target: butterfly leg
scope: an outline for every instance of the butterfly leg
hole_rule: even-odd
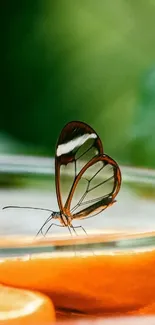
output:
[[[71,230],[69,226],[67,226],[71,236],[73,236]],[[71,226],[71,228],[72,228],[72,227]]]
[[[45,237],[48,232],[53,225],[60,227],[65,227],[62,225],[60,225],[53,223],[48,227],[44,235],[43,232],[43,227],[52,219],[47,219],[43,226],[42,226],[36,235],[36,238],[39,234],[40,233]]]
[[[72,229],[76,236],[78,236],[77,231],[76,233],[75,228],[77,228],[77,227],[73,227],[73,225],[70,225],[71,230]]]
[[[85,229],[81,226],[77,226],[73,227],[72,225],[72,229],[73,228],[75,233],[76,233],[75,230],[75,228],[81,228],[87,236],[88,236],[88,235]],[[94,256],[96,256],[96,255],[92,249],[91,250]]]
[[[80,228],[82,229],[84,233],[88,236],[88,235],[85,229],[81,226],[74,226],[76,227],[71,226],[71,227],[74,231],[76,235],[78,235],[75,230],[75,229]]]
[[[37,233],[36,236],[36,238],[39,234],[40,232],[44,237],[43,231],[42,231],[45,225],[52,219],[51,214],[44,223]]]
[[[53,225],[59,227],[65,227],[63,225],[59,225],[54,223],[52,223],[47,229],[44,235],[44,238],[48,232]]]

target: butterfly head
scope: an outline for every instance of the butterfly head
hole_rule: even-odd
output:
[[[52,219],[56,219],[59,220],[62,226],[70,226],[71,224],[72,219],[65,214],[64,214],[61,212],[52,212],[51,217]]]
[[[60,219],[61,218],[61,214],[62,213],[58,212],[53,211],[51,214],[51,218],[54,219]]]

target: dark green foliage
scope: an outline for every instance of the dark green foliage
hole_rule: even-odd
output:
[[[112,0],[79,0],[75,1],[69,0],[37,0],[33,1],[27,0],[1,1],[0,7],[1,39],[1,95],[0,100],[1,110],[0,129],[26,145],[25,153],[29,151],[29,145],[33,146],[35,154],[39,146],[44,149],[40,151],[54,155],[55,143],[59,133],[64,124],[71,120],[82,120],[92,125],[102,138],[105,151],[119,161],[123,163],[155,167],[154,143],[155,133],[155,128],[152,129],[153,137],[148,136],[144,131],[145,120],[149,111],[153,108],[151,118],[154,119],[155,114],[154,105],[155,91],[154,80],[151,93],[147,92],[145,87],[140,86],[145,83],[145,73],[153,67],[155,60],[155,44],[154,40],[155,20],[155,0],[150,1]],[[149,118],[145,128],[150,129]]]

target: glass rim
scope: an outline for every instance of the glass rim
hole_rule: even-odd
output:
[[[70,237],[66,235],[57,236],[53,237],[47,236],[47,238],[43,239],[25,236],[17,236],[13,235],[6,237],[0,237],[0,257],[11,256],[23,255],[28,254],[52,254],[60,256],[66,253],[74,253],[74,255],[79,252],[88,254],[97,251],[97,255],[124,254],[128,252],[133,253],[138,251],[140,252],[154,250],[155,248],[155,232],[147,231],[149,232],[136,230],[134,231],[129,230],[123,231],[117,231],[115,230],[110,232],[106,231],[101,233],[86,235],[74,237]]]

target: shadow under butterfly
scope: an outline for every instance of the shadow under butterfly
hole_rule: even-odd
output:
[[[9,206],[4,207],[3,209],[12,208],[24,208],[48,211],[51,212],[49,216],[36,235],[42,234],[44,237],[53,225],[61,227],[67,227],[72,236],[72,231],[77,234],[75,228],[81,228],[86,233],[85,229],[81,225],[76,227],[72,225],[73,220],[78,219],[83,219],[93,217],[107,208],[116,202],[115,198],[120,189],[121,183],[121,172],[117,163],[110,157],[104,153],[102,143],[96,132],[88,125],[82,122],[76,121],[68,123],[62,130],[57,143],[55,159],[55,179],[56,191],[59,209],[58,213],[48,209],[31,207]],[[53,223],[54,218],[60,220],[60,225]]]

